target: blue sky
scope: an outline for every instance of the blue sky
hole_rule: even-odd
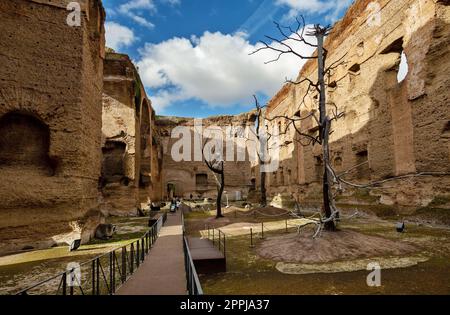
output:
[[[303,14],[307,23],[332,24],[342,16],[352,1],[348,0],[333,1],[329,0],[103,0],[107,14],[106,29],[107,45],[119,52],[128,54],[136,64],[154,108],[159,115],[171,115],[191,117],[203,117],[222,114],[237,114],[253,108],[252,95],[257,94],[264,103],[280,89],[286,77],[295,78],[304,61],[294,57],[283,57],[279,62],[268,65],[263,64],[275,56],[268,51],[249,57],[249,53],[258,47],[258,41],[264,39],[264,35],[277,35],[272,21],[276,20],[287,26],[295,22],[293,17]],[[307,55],[312,53],[311,48],[298,46],[295,48]]]

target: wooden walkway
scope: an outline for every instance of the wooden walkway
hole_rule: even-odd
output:
[[[169,212],[165,226],[161,230],[160,235],[146,260],[124,285],[117,290],[117,295],[187,295],[183,242],[183,231],[181,213],[181,209],[174,214]]]

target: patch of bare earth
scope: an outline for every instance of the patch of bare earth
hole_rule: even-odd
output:
[[[262,257],[276,261],[287,262],[296,262],[309,264],[314,263],[325,263],[337,261],[365,258],[384,256],[399,256],[411,253],[417,251],[416,247],[410,244],[400,241],[392,241],[379,237],[367,235],[352,231],[324,232],[320,238],[313,239],[310,233],[292,234],[268,238],[256,249],[257,253]]]

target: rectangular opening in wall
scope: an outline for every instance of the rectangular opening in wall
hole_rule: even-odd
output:
[[[359,152],[356,154],[356,165],[358,165],[357,170],[356,168],[357,175],[356,175],[358,179],[369,179],[370,177],[370,170],[368,160],[368,150],[364,150]]]
[[[387,46],[381,53],[382,54],[396,53],[401,54],[403,50],[403,37],[402,37],[398,39],[397,39]]]
[[[352,74],[357,74],[359,73],[361,68],[360,69],[360,64],[358,63],[353,64],[349,69],[349,72]]]
[[[196,186],[206,186],[208,183],[208,178],[207,174],[206,174],[200,173],[202,174],[196,174]]]

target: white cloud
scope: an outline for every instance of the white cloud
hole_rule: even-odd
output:
[[[106,22],[105,27],[106,45],[111,48],[117,51],[124,47],[130,46],[136,39],[135,35],[131,29],[127,27],[114,22]]]
[[[154,0],[131,0],[127,2],[121,5],[120,4],[119,10],[120,12],[125,13],[134,10],[148,10],[154,12],[156,11],[156,6],[153,1]]]
[[[403,81],[406,77],[408,73],[409,69],[409,67],[406,54],[403,52],[402,51],[401,57],[401,61],[399,66],[399,70],[397,76],[397,80],[399,83]]]
[[[119,6],[119,12],[131,18],[135,22],[140,25],[150,29],[154,29],[154,24],[144,17],[142,15],[142,11],[146,11],[150,14],[156,13],[157,9],[155,3],[151,0],[131,0]],[[141,13],[136,13],[137,10]]]
[[[325,17],[328,21],[332,22],[336,21],[340,13],[345,9],[351,4],[353,0],[341,0],[337,1],[331,0],[277,0],[275,5],[284,6],[290,8],[290,10],[288,14],[284,16],[284,19],[289,20],[303,14],[307,13],[326,14]]]
[[[287,6],[293,10],[295,10],[299,12],[301,11],[305,11],[313,13],[325,12],[335,5],[335,1],[308,0],[277,0],[276,3],[278,5],[283,5]]]
[[[154,24],[144,18],[131,12],[126,14],[137,23],[142,26],[146,27],[150,29],[152,29],[156,26]]]
[[[262,44],[253,45],[248,42],[246,34],[238,33],[231,35],[225,35],[219,32],[215,33],[206,32],[200,37],[194,37],[190,40],[185,38],[175,38],[156,44],[148,44],[140,51],[141,59],[138,64],[141,76],[146,86],[161,91],[152,97],[153,101],[157,109],[161,109],[175,101],[186,100],[193,98],[201,100],[212,106],[230,106],[250,102],[253,93],[263,93],[270,96],[277,92],[284,82],[285,77],[296,79],[301,67],[305,61],[290,55],[284,55],[278,62],[267,64],[263,62],[276,58],[277,54],[270,51],[262,51],[254,55],[248,55]],[[292,41],[288,44],[293,45],[298,51],[305,55],[311,55],[314,48]]]
[[[164,3],[168,4],[172,6],[180,5],[181,4],[181,0],[160,0]]]

